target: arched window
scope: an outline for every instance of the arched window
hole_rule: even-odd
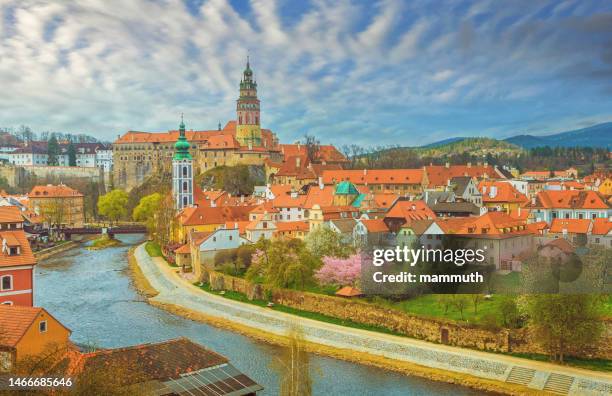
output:
[[[188,170],[187,166],[184,166],[183,169],[183,177],[187,177],[188,175]]]
[[[4,291],[5,290],[12,290],[13,288],[13,279],[12,275],[5,275],[0,278],[0,290]]]
[[[188,205],[188,199],[187,197],[183,197],[183,205],[186,206]]]
[[[185,180],[185,182],[183,182],[183,190],[184,192],[188,192],[188,184]]]

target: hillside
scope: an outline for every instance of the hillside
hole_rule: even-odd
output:
[[[520,135],[505,139],[505,141],[525,148],[530,148],[546,146],[555,147],[597,147],[601,148],[612,147],[612,122],[608,122],[589,127],[550,135],[539,136],[527,135]]]
[[[488,154],[496,155],[503,154],[517,154],[521,152],[521,148],[511,143],[490,138],[458,138],[459,140],[450,141],[450,142],[419,147],[412,149],[420,156],[434,157],[455,154],[469,153],[476,156],[484,156]]]

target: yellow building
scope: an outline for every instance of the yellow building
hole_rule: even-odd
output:
[[[28,195],[30,208],[49,225],[75,227],[82,227],[84,222],[84,196],[79,192],[67,186],[62,184],[58,185],[35,186]]]
[[[600,185],[598,189],[598,190],[602,195],[607,196],[612,196],[612,179],[610,178],[606,178]]]

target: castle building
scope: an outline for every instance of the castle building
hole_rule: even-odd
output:
[[[248,60],[240,83],[236,111],[236,120],[229,121],[223,128],[219,127],[212,130],[184,130],[185,144],[181,143],[191,156],[193,167],[192,172],[196,174],[222,165],[231,166],[240,164],[251,165],[263,165],[265,161],[282,162],[283,156],[277,137],[271,130],[261,128],[260,109],[260,102],[257,96],[257,84],[253,77],[253,73]],[[165,132],[151,132],[129,131],[118,138],[113,145],[113,182],[116,187],[129,190],[143,183],[151,174],[158,173],[171,174],[175,152],[175,144],[181,135],[181,131],[172,130]]]
[[[172,162],[172,176],[173,180],[172,189],[175,205],[175,209],[180,210],[194,204],[193,163],[193,159],[189,151],[190,145],[185,135],[185,125],[182,118],[179,127],[179,136],[174,146],[175,150]]]

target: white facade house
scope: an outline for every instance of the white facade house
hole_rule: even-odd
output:
[[[48,163],[48,158],[47,151],[45,148],[33,145],[29,145],[15,150],[8,154],[8,159],[9,163],[16,165],[25,166],[46,166]]]
[[[108,173],[112,171],[113,167],[113,153],[112,146],[105,146],[99,147],[96,151],[95,166],[103,169],[103,171]]]

